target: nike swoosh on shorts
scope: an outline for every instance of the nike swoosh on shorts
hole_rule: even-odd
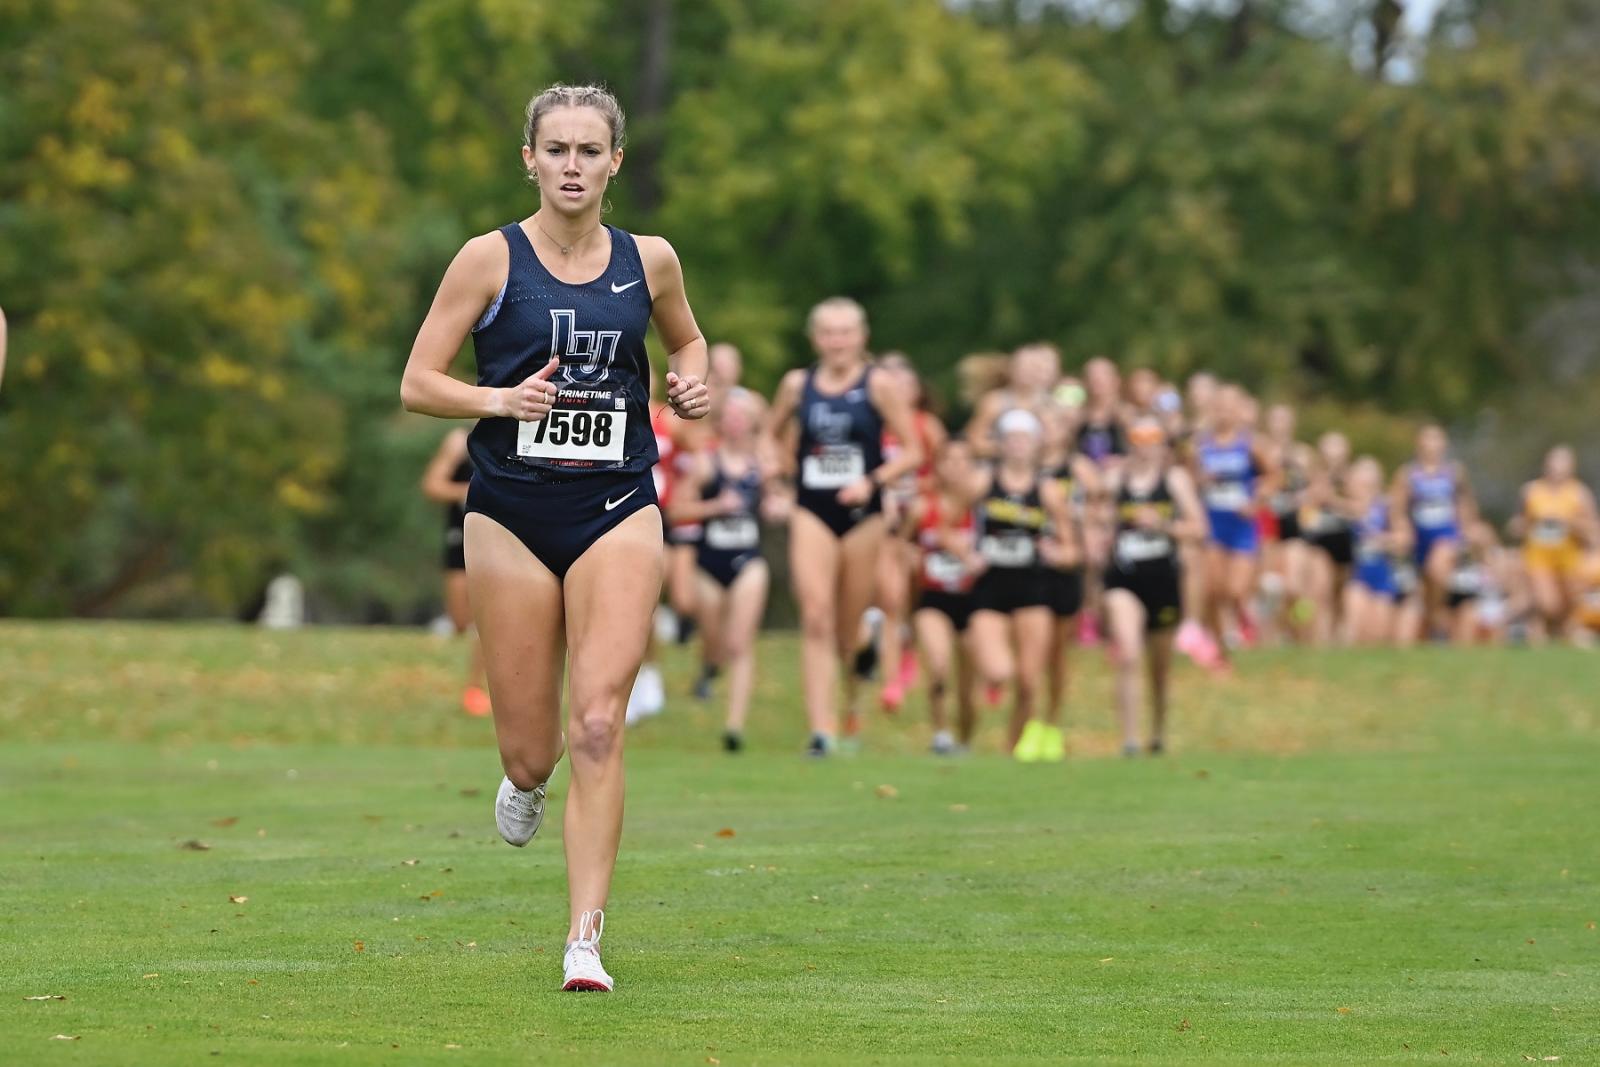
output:
[[[639,490],[637,486],[621,497],[614,501],[608,498],[605,504],[605,510],[610,511],[621,504]]]

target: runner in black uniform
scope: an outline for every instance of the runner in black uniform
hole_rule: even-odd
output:
[[[1171,462],[1159,422],[1144,417],[1130,427],[1131,454],[1127,463],[1111,476],[1106,490],[1114,507],[1115,533],[1106,576],[1106,610],[1110,637],[1116,650],[1116,693],[1125,755],[1136,756],[1140,750],[1137,725],[1141,661],[1147,658],[1152,690],[1153,728],[1148,750],[1154,754],[1164,751],[1174,630],[1183,618],[1180,542],[1205,538],[1206,518],[1188,471]]]
[[[681,489],[669,510],[671,520],[700,524],[704,531],[697,550],[701,602],[708,631],[715,628],[728,677],[728,704],[723,737],[724,750],[735,753],[743,749],[744,729],[755,677],[755,640],[766,605],[770,581],[769,570],[761,551],[762,471],[757,452],[758,413],[752,393],[725,395],[714,417],[719,438],[713,450],[699,453],[679,484]]]
[[[930,718],[934,731],[932,750],[942,756],[965,750],[970,745],[975,725],[968,635],[974,607],[973,594],[974,575],[970,567],[976,546],[975,519],[967,497],[974,475],[971,446],[962,438],[947,440],[935,464],[935,481],[912,502],[905,519],[906,530],[918,552],[917,581],[919,599],[913,614],[914,630],[928,687]],[[953,682],[957,703],[957,734],[950,733],[946,699]]]
[[[1341,433],[1330,431],[1319,438],[1301,508],[1300,525],[1309,547],[1306,593],[1313,605],[1312,633],[1315,644],[1326,645],[1345,634],[1342,593],[1354,560],[1354,511],[1348,500],[1346,481],[1351,454],[1348,439]]]
[[[457,634],[468,634],[470,643],[467,679],[462,698],[462,709],[473,716],[487,716],[492,709],[485,683],[483,658],[480,644],[474,631],[468,593],[464,547],[465,502],[472,475],[472,466],[467,451],[467,432],[457,428],[446,435],[426,469],[421,484],[424,495],[445,507],[445,541],[442,556],[446,612]]]
[[[1058,761],[1065,755],[1062,732],[1034,718],[1051,646],[1054,618],[1051,610],[1053,569],[1077,566],[1081,556],[1065,493],[1057,482],[1040,476],[1043,425],[1029,412],[1014,408],[999,419],[1000,459],[996,467],[977,476],[974,497],[977,519],[976,568],[982,568],[973,592],[975,610],[971,624],[974,655],[984,682],[991,687],[1014,683],[1015,695],[1007,746],[1021,761]]]
[[[614,98],[602,89],[554,86],[529,103],[522,160],[541,193],[533,216],[470,240],[451,264],[414,343],[401,388],[407,409],[446,418],[478,418],[468,443],[475,471],[467,501],[465,549],[472,607],[484,646],[504,777],[494,808],[501,836],[513,845],[527,844],[543,819],[546,784],[564,749],[561,698],[564,665],[568,666],[570,774],[563,833],[571,908],[563,988],[609,990],[613,982],[601,965],[598,944],[620,837],[623,794],[622,740],[625,703],[642,657],[661,585],[664,537],[650,469],[657,456],[649,416],[646,329],[653,321],[669,359],[667,399],[678,417],[701,418],[707,413],[706,348],[685,296],[681,267],[668,243],[600,224],[607,184],[622,162],[623,116]],[[479,368],[476,387],[452,378],[448,367],[471,332]]]
[[[833,297],[811,309],[807,328],[819,359],[812,368],[790,371],[781,382],[770,415],[771,454],[793,460],[797,486],[790,528],[790,570],[801,615],[803,674],[812,755],[826,755],[833,749],[839,727],[834,695],[841,663],[848,664],[853,655],[859,622],[872,598],[877,563],[885,529],[878,498],[883,487],[918,467],[923,461],[908,399],[892,379],[872,372],[867,355],[868,329],[864,310],[854,300]],[[847,734],[859,729],[855,676],[846,669]],[[903,450],[894,460],[884,461],[880,450],[885,426],[902,442]]]

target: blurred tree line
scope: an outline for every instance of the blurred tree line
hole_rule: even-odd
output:
[[[439,520],[415,484],[443,426],[397,414],[398,372],[442,268],[462,240],[533,209],[518,156],[523,105],[552,80],[608,82],[630,110],[630,140],[611,219],[675,242],[707,335],[740,344],[757,385],[806,357],[801,317],[815,299],[845,291],[868,305],[879,345],[904,349],[951,395],[959,357],[1043,337],[1060,343],[1072,363],[1099,352],[1179,376],[1203,366],[1326,411],[1428,412],[1470,424],[1490,405],[1547,414],[1596,397],[1594,245],[1600,230],[1600,29],[1580,0],[1447,2],[1422,35],[1397,1],[1199,0],[706,0],[261,0],[248,4],[165,5],[131,0],[0,0],[0,300],[12,321],[11,372],[0,395],[0,613],[235,611],[279,568],[305,575],[326,616],[412,616],[433,597]]]

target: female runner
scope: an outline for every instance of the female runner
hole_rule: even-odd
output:
[[[1138,756],[1140,749],[1137,720],[1140,701],[1140,667],[1146,662],[1151,682],[1152,731],[1147,751],[1155,755],[1164,752],[1174,631],[1183,616],[1180,541],[1204,539],[1207,522],[1188,470],[1171,460],[1159,420],[1142,416],[1128,427],[1131,452],[1125,464],[1108,475],[1106,490],[1114,511],[1115,527],[1113,545],[1105,576],[1105,609],[1110,640],[1115,649],[1116,695],[1125,757]]]
[[[1391,505],[1397,515],[1405,517],[1414,533],[1413,562],[1421,583],[1422,632],[1402,636],[1408,641],[1448,632],[1446,601],[1450,577],[1454,570],[1463,529],[1478,519],[1470,484],[1458,463],[1448,458],[1448,440],[1442,427],[1430,424],[1418,431],[1415,458],[1397,469],[1391,488]]]
[[[708,624],[702,632],[716,631],[728,682],[728,703],[723,736],[723,748],[733,754],[743,749],[744,729],[755,678],[755,640],[766,605],[771,577],[760,546],[763,474],[757,451],[758,430],[757,409],[748,394],[730,394],[724,398],[715,419],[719,435],[716,448],[699,454],[682,481],[669,518],[704,526],[697,553],[699,596]]]
[[[440,417],[480,419],[468,440],[475,473],[467,498],[465,550],[470,598],[484,650],[504,777],[495,802],[496,826],[508,844],[526,845],[542,822],[547,784],[565,746],[560,715],[563,665],[567,663],[570,785],[564,827],[570,907],[563,989],[609,991],[613,984],[598,954],[605,906],[618,849],[623,811],[622,730],[625,702],[641,660],[663,572],[663,531],[650,468],[656,457],[650,425],[646,328],[652,321],[669,356],[668,402],[679,417],[702,418],[710,407],[705,386],[706,349],[687,301],[678,258],[666,241],[600,224],[605,190],[623,160],[624,117],[615,99],[604,89],[556,85],[534,97],[528,104],[522,158],[541,195],[534,215],[468,241],[447,271],[412,349],[401,388],[406,409]],[[479,381],[475,387],[450,377],[449,368],[468,333],[473,335]]]
[[[1220,388],[1213,406],[1211,429],[1195,441],[1195,465],[1211,534],[1207,545],[1204,619],[1221,662],[1226,663],[1225,619],[1232,616],[1246,644],[1254,639],[1254,627],[1248,605],[1255,578],[1259,541],[1255,516],[1260,502],[1271,497],[1278,487],[1278,469],[1264,447],[1246,430],[1247,396],[1241,388],[1230,384]]]
[[[1066,451],[1049,464],[1051,475],[1066,499],[1079,544],[1083,549],[1079,563],[1069,568],[1052,568],[1047,575],[1050,591],[1050,606],[1054,620],[1051,647],[1047,662],[1047,696],[1044,708],[1044,729],[1035,731],[1034,737],[1044,741],[1040,759],[1053,755],[1053,739],[1061,733],[1069,680],[1070,651],[1080,636],[1080,613],[1084,608],[1091,537],[1101,526],[1102,477],[1099,467],[1073,448],[1074,437],[1062,434],[1060,448]]]
[[[446,435],[424,472],[420,488],[429,499],[445,506],[445,545],[443,553],[443,567],[445,575],[445,607],[456,634],[469,634],[469,648],[467,680],[462,697],[462,709],[472,716],[488,716],[491,711],[491,703],[485,685],[482,649],[472,626],[472,615],[468,596],[464,554],[465,504],[473,467],[467,452],[467,431],[455,428]]]
[[[1342,592],[1348,580],[1349,570],[1354,561],[1354,540],[1351,526],[1355,513],[1350,507],[1345,488],[1351,449],[1348,440],[1341,432],[1329,431],[1319,438],[1306,491],[1302,499],[1300,525],[1307,542],[1306,594],[1312,605],[1311,629],[1313,642],[1325,646],[1344,632],[1342,621]]]
[[[801,617],[803,678],[812,755],[826,756],[835,748],[839,725],[834,695],[841,663],[848,665],[853,655],[858,625],[873,595],[877,562],[885,531],[880,502],[881,489],[920,466],[922,457],[909,402],[891,376],[874,372],[867,358],[868,327],[864,309],[852,299],[837,297],[819,303],[809,314],[808,332],[819,361],[811,368],[787,372],[780,384],[770,413],[769,437],[789,441],[792,447],[771,454],[794,458],[798,484],[790,527],[790,567]],[[847,727],[859,729],[855,677],[846,669]],[[882,434],[886,425],[903,444],[903,453],[891,462],[882,459]]]
[[[915,679],[916,659],[908,642],[917,559],[916,547],[903,534],[907,510],[932,483],[934,462],[949,434],[928,407],[927,391],[904,353],[892,352],[879,356],[876,366],[896,382],[910,405],[923,460],[921,466],[884,489],[883,502],[888,535],[884,541],[878,564],[876,605],[884,614],[879,652],[888,679],[879,694],[883,708],[892,714],[898,710]],[[899,457],[901,445],[899,439],[886,427],[883,439],[883,458],[890,462]]]
[[[1310,552],[1300,520],[1302,504],[1315,458],[1311,446],[1296,440],[1296,413],[1291,405],[1279,403],[1268,408],[1266,416],[1266,448],[1281,473],[1281,484],[1267,501],[1274,535],[1266,547],[1264,585],[1270,580],[1276,587],[1277,609],[1266,618],[1298,643],[1305,643],[1311,636],[1314,609],[1307,593],[1309,584]]]
[[[1054,619],[1051,609],[1051,570],[1077,566],[1081,558],[1065,493],[1055,480],[1041,477],[1043,425],[1027,410],[1013,409],[999,419],[1000,458],[994,469],[976,475],[971,498],[977,508],[979,575],[973,593],[975,608],[971,624],[974,656],[985,684],[992,687],[1014,682],[1015,697],[1006,746],[1021,761],[1058,761],[1066,755],[1063,732],[1034,717],[1051,647]]]
[[[1054,346],[1046,343],[1033,343],[1018,347],[1010,358],[1007,385],[986,392],[979,401],[966,429],[967,440],[979,458],[993,458],[998,454],[999,443],[995,428],[1000,417],[1010,410],[1021,409],[1030,412],[1049,430],[1054,420],[1055,401],[1052,394],[1060,377],[1060,353]]]
[[[1351,465],[1347,482],[1353,521],[1354,568],[1344,593],[1344,614],[1348,643],[1362,645],[1387,645],[1397,638],[1399,605],[1405,594],[1396,570],[1396,560],[1404,556],[1409,545],[1409,531],[1404,521],[1393,523],[1389,502],[1383,494],[1383,472],[1376,459],[1364,455]]]
[[[969,497],[975,474],[971,447],[962,439],[953,439],[944,445],[936,464],[934,483],[923,491],[911,506],[906,519],[919,555],[917,581],[920,596],[912,621],[927,683],[934,754],[947,755],[969,748],[975,727],[971,657],[966,643],[974,605],[972,591],[975,575],[970,565],[976,546],[976,527]],[[958,710],[955,736],[951,734],[947,699],[953,685]]]
[[[1594,495],[1575,477],[1575,456],[1570,446],[1558,445],[1547,453],[1541,476],[1523,485],[1521,496],[1521,514],[1515,523],[1524,540],[1524,564],[1542,635],[1559,639],[1567,634],[1578,599],[1578,574],[1585,542],[1600,543]]]

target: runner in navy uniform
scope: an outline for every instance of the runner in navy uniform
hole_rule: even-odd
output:
[[[473,628],[468,594],[464,550],[465,502],[473,468],[467,453],[467,431],[456,428],[446,435],[425,471],[420,485],[424,495],[445,507],[445,541],[442,558],[446,612],[456,633],[469,635],[469,662],[466,685],[462,697],[463,710],[473,716],[487,716],[492,708],[486,687],[481,647]]]
[[[1115,532],[1106,575],[1105,601],[1109,636],[1116,651],[1116,695],[1125,755],[1136,756],[1140,750],[1137,728],[1141,660],[1147,660],[1152,692],[1153,723],[1149,751],[1155,755],[1165,750],[1165,733],[1174,632],[1183,616],[1180,541],[1202,539],[1206,532],[1206,518],[1189,472],[1171,459],[1159,421],[1142,417],[1129,426],[1131,453],[1125,465],[1110,474],[1107,492],[1114,508]]]
[[[811,309],[807,329],[819,359],[812,368],[787,372],[779,387],[770,413],[769,434],[775,440],[772,452],[794,462],[797,487],[790,531],[791,574],[801,614],[803,675],[812,754],[827,755],[833,748],[839,726],[834,697],[839,667],[853,656],[858,624],[872,598],[877,561],[885,532],[878,495],[885,486],[921,466],[922,454],[907,396],[889,376],[872,372],[866,350],[868,332],[865,312],[854,300],[833,297]],[[858,725],[855,677],[846,669],[847,728]],[[903,445],[897,458],[885,462],[880,453],[885,425]]]
[[[746,392],[724,396],[714,416],[718,437],[716,448],[699,453],[680,481],[678,494],[669,509],[669,519],[702,525],[704,533],[697,548],[698,591],[707,633],[715,631],[728,676],[728,705],[722,744],[728,753],[742,750],[744,730],[755,674],[755,640],[767,601],[770,571],[760,549],[763,475],[757,450],[758,412],[753,394]]]
[[[613,96],[601,89],[554,86],[528,104],[523,161],[541,196],[533,216],[470,240],[452,262],[414,344],[401,387],[407,409],[446,418],[479,418],[468,442],[475,473],[467,501],[465,553],[472,606],[484,647],[504,777],[496,801],[496,825],[509,844],[525,845],[542,822],[546,784],[564,750],[560,694],[568,661],[570,775],[563,831],[571,909],[563,989],[610,990],[613,981],[601,965],[598,944],[620,837],[623,797],[622,737],[625,703],[644,651],[663,573],[663,532],[651,472],[657,454],[647,406],[649,379],[644,333],[652,321],[669,356],[667,399],[679,417],[700,418],[707,414],[706,348],[687,301],[677,256],[662,238],[634,236],[600,222],[607,184],[622,162],[623,116]],[[471,332],[479,370],[476,387],[451,378],[448,367]]]

